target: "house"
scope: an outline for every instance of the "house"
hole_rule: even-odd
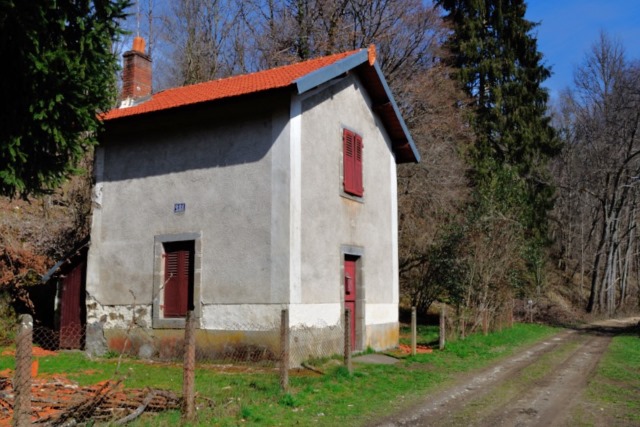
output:
[[[352,310],[353,349],[385,349],[398,344],[398,267],[396,163],[418,162],[418,153],[378,65],[374,47],[341,53],[260,72],[151,93],[151,61],[144,53],[144,40],[136,38],[133,49],[124,55],[122,106],[103,115],[105,130],[95,158],[94,208],[86,277],[87,325],[101,324],[108,345],[116,348],[133,324],[161,347],[183,332],[186,310],[194,309],[201,335],[214,330],[239,342],[250,342],[259,330],[277,327],[282,309],[289,309],[290,326],[321,330],[342,323],[344,308]],[[103,338],[90,336],[98,329],[89,327],[88,341]]]

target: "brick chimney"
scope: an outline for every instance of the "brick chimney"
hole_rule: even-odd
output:
[[[122,91],[120,97],[121,102],[120,107],[128,107],[144,101],[150,98],[152,90],[152,80],[151,57],[145,54],[145,40],[139,36],[134,38],[132,50],[123,53],[122,87]]]

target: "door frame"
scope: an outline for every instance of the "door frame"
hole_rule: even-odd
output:
[[[159,235],[154,236],[154,263],[153,286],[153,297],[152,324],[153,328],[157,328],[180,329],[185,327],[185,318],[163,317],[161,306],[163,302],[164,274],[164,260],[163,256],[165,243],[182,241],[194,241],[193,276],[193,298],[192,302],[196,319],[201,319],[201,305],[200,301],[201,283],[202,247],[202,232],[186,232],[186,233]],[[200,328],[198,320],[195,327]]]
[[[360,351],[364,350],[366,331],[365,300],[366,302],[365,286],[364,263],[364,247],[349,245],[342,245],[340,249],[340,298],[343,315],[345,310],[345,287],[344,283],[345,273],[345,261],[347,257],[354,258],[356,266],[356,287],[355,316],[351,320],[355,326],[355,345],[352,351]]]

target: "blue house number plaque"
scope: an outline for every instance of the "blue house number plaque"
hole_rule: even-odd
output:
[[[174,206],[174,214],[184,213],[186,209],[186,203],[175,203]]]

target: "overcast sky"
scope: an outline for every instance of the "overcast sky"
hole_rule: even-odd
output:
[[[552,67],[552,77],[543,84],[550,89],[553,98],[561,90],[572,84],[573,72],[574,68],[581,63],[591,46],[597,39],[601,30],[605,30],[609,35],[619,38],[627,53],[627,58],[640,60],[640,0],[527,0],[527,19],[541,24],[537,28],[539,49],[544,55],[546,64]]]

